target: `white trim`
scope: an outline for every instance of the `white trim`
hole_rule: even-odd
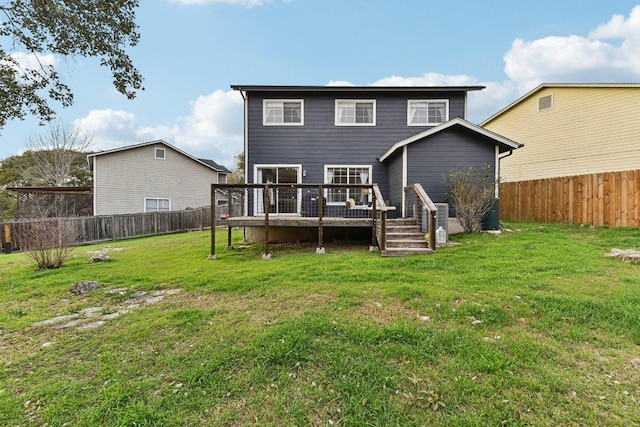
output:
[[[402,171],[402,190],[401,188],[402,196],[402,217],[406,219],[406,199],[405,192],[404,188],[408,185],[408,151],[407,146],[403,146]]]
[[[158,147],[154,147],[154,158],[160,160],[165,160],[166,158],[166,149],[164,148]],[[160,151],[162,154],[162,156],[157,155]]]
[[[93,166],[92,171],[93,169],[93,216],[97,216],[97,203],[98,195],[97,188],[98,184],[97,173],[97,158],[93,156],[92,160]]]
[[[454,118],[454,119],[419,133],[403,140],[399,141],[394,144],[380,157],[379,161],[382,162],[394,153],[398,149],[418,140],[432,135],[456,125],[459,125],[485,136],[493,140],[497,143],[505,145],[511,149],[516,149],[522,147],[523,145],[509,139],[486,129],[480,127],[460,118]]]
[[[499,152],[499,148],[496,144],[495,149],[495,168],[494,166],[495,174],[495,198],[499,198],[499,185],[500,163]]]
[[[377,118],[376,109],[377,111],[376,99],[335,99],[334,120],[336,126],[345,127],[353,126],[360,127],[362,126],[367,127],[376,126],[376,116]],[[373,107],[372,116],[372,123],[344,123],[339,121],[338,106],[339,103],[353,103],[355,108],[356,103],[371,103]],[[355,121],[355,115],[354,118]]]
[[[372,165],[361,164],[359,165],[328,164],[324,166],[324,183],[329,184],[327,177],[327,173],[329,168],[346,168],[348,175],[348,170],[357,168],[362,169],[367,168],[369,169],[368,184],[373,183],[373,169]],[[327,206],[342,206],[344,202],[328,202],[328,189],[327,189],[324,196],[327,200]],[[369,199],[372,197],[369,193]]]
[[[448,121],[449,119],[449,99],[407,99],[407,126],[435,126]],[[428,104],[433,103],[445,103],[445,112],[444,119],[440,122],[414,123],[411,122],[411,105],[414,103],[427,103],[427,109],[429,109]]]
[[[263,99],[263,108],[262,112],[263,120],[263,126],[304,126],[304,99]],[[267,103],[278,103],[282,104],[283,112],[283,122],[267,122],[266,107]],[[284,122],[284,103],[299,103],[301,111],[300,112],[300,122]]]
[[[158,202],[161,200],[168,200],[169,204],[169,210],[168,210],[170,213],[172,204],[171,198],[165,197],[144,197],[144,213],[162,212],[166,212],[164,210],[162,211],[154,210],[156,211],[147,211],[147,200],[155,200]]]
[[[297,169],[297,183],[302,183],[302,164],[255,164],[253,169],[253,180],[255,184],[259,184],[257,177],[258,173],[258,169],[273,168],[288,168]],[[259,189],[254,189],[253,206],[253,216],[263,216],[265,213],[258,213],[258,201]],[[297,205],[297,212],[284,214],[270,213],[270,215],[299,215],[301,210],[301,190],[298,190]]]

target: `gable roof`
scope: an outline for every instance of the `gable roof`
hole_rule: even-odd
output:
[[[134,149],[151,145],[161,144],[177,152],[202,165],[219,173],[226,174],[231,173],[226,167],[219,165],[212,160],[204,159],[199,159],[179,149],[163,140],[155,140],[131,145],[93,153],[87,155],[87,162],[89,158]],[[91,162],[89,162],[90,169],[92,166]]]
[[[508,151],[522,147],[523,144],[518,143],[486,129],[460,118],[455,118],[446,122],[405,139],[397,142],[390,147],[380,158],[379,161],[382,162],[399,149],[414,142],[454,127],[459,126],[486,137],[492,140],[503,148]]]
[[[504,108],[480,123],[480,126],[483,126],[517,105],[521,103],[543,89],[548,88],[640,88],[640,83],[543,83],[519,98]]]
[[[266,85],[229,85],[233,90],[242,91],[262,91],[285,92],[424,92],[461,91],[463,92],[481,90],[485,88],[485,86],[387,86],[288,86]]]

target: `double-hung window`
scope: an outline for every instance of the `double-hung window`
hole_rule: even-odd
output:
[[[449,105],[448,100],[408,100],[407,121],[408,126],[428,126],[437,125],[448,121],[448,115]]]
[[[366,184],[370,185],[372,181],[372,170],[371,166],[326,165],[325,168],[325,182],[328,184]],[[338,188],[329,188],[327,192],[327,205],[344,205],[349,199],[353,200],[355,205],[367,205],[370,200],[370,192],[368,188],[361,188],[342,187]]]
[[[376,100],[341,100],[339,99],[335,101],[335,126],[376,126]]]
[[[145,206],[145,212],[167,212],[171,210],[171,200],[168,198],[144,198]]]
[[[269,100],[267,99],[263,101],[263,123],[265,126],[272,125],[286,125],[295,126],[304,124],[304,104],[303,100]]]

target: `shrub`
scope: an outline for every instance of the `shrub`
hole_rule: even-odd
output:
[[[484,217],[489,211],[495,199],[495,190],[498,182],[493,174],[489,165],[485,165],[481,170],[471,167],[452,170],[447,177],[445,177],[444,184],[449,188],[448,193],[451,201],[455,208],[457,218],[466,233],[482,230],[482,221]]]
[[[72,255],[72,246],[78,239],[79,231],[75,222],[58,218],[40,218],[38,219],[15,223],[13,233],[18,247],[31,259],[36,263],[39,269],[53,269],[61,267],[66,260]]]

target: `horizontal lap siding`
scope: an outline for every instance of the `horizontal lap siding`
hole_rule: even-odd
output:
[[[408,146],[408,183],[420,183],[434,203],[449,203],[448,196],[448,189],[444,182],[452,170],[471,167],[481,170],[488,164],[493,175],[495,168],[495,143],[475,133],[460,129],[448,129],[437,134],[413,143]],[[450,214],[455,213],[450,208]]]
[[[450,98],[450,118],[464,116],[464,93],[446,92],[411,96],[407,93],[393,94],[382,92],[367,93],[285,92],[279,95],[272,92],[248,92],[248,135],[247,170],[248,182],[254,182],[254,164],[301,164],[306,174],[303,180],[306,184],[324,182],[324,166],[329,164],[340,165],[371,165],[373,169],[372,182],[378,183],[385,198],[389,198],[388,185],[389,179],[386,166],[378,160],[394,143],[423,131],[429,127],[407,127],[407,99],[419,99]],[[304,99],[304,126],[263,126],[263,99]],[[335,99],[376,99],[376,126],[335,126]]]
[[[94,175],[96,215],[126,214],[144,212],[144,197],[171,199],[171,210],[180,210],[210,205],[210,185],[217,182],[217,173],[163,144],[140,147],[97,156]],[[165,149],[166,156],[165,160],[155,159],[155,147]]]
[[[389,183],[389,195],[387,199],[390,201],[391,206],[402,207],[403,187],[403,161],[402,150],[399,150],[399,153],[388,163]]]

